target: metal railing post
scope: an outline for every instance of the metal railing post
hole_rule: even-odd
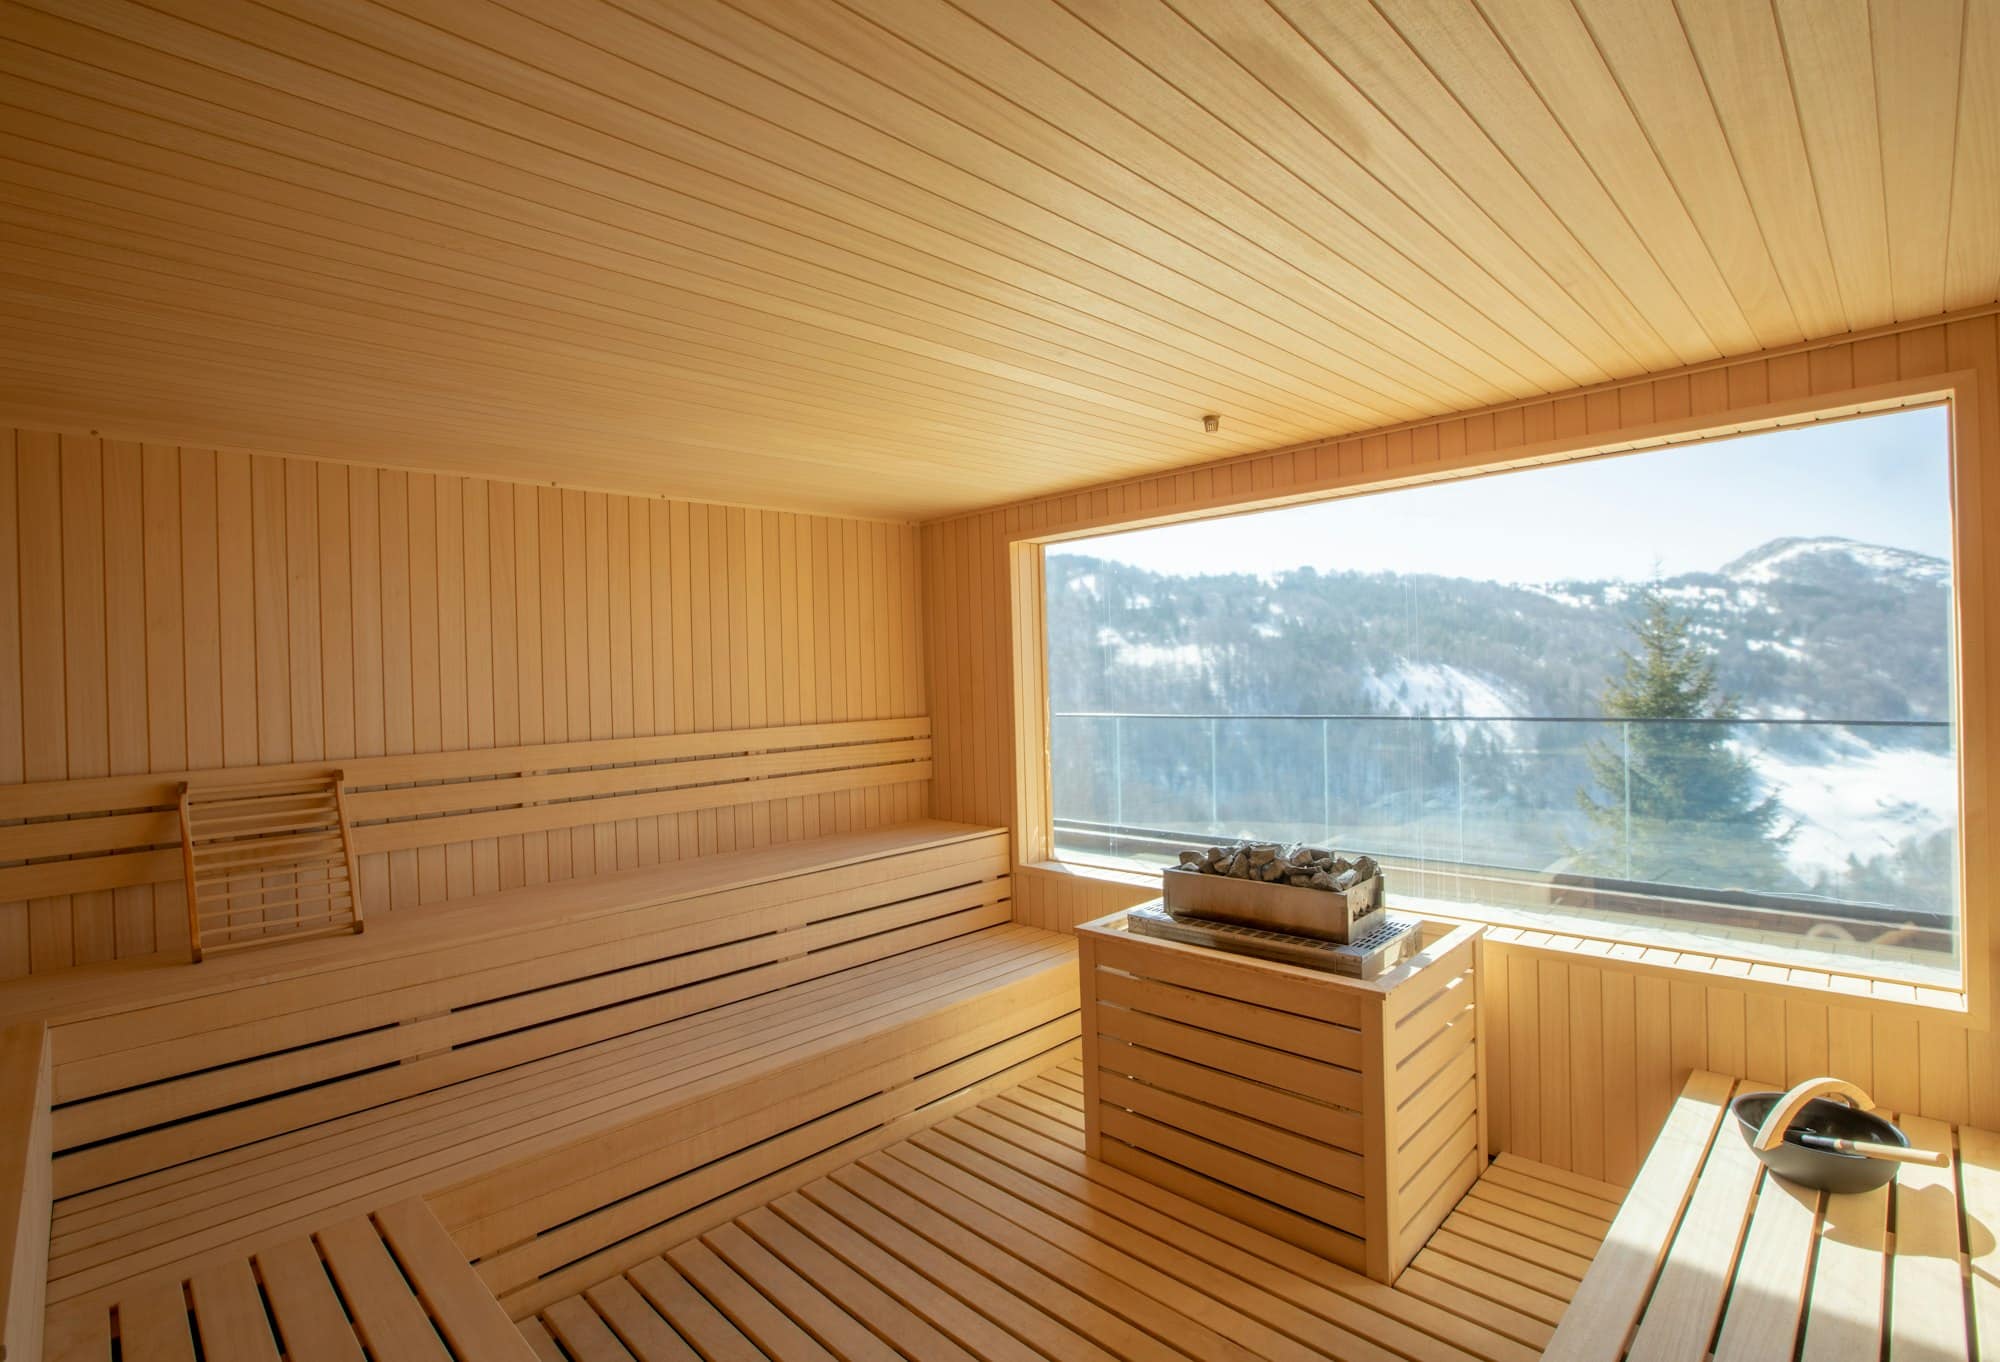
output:
[[[1212,717],[1208,720],[1209,732],[1210,782],[1209,829],[1214,833],[1219,824],[1219,783],[1218,734],[1220,719]]]
[[[1632,779],[1630,741],[1630,721],[1621,721],[1621,733],[1623,788],[1623,871],[1625,879],[1630,879],[1632,872]]]
[[[1124,828],[1122,749],[1122,716],[1115,716],[1113,720],[1114,730],[1113,734],[1114,740],[1113,763],[1114,827]],[[1115,852],[1117,844],[1114,837],[1113,848]]]
[[[1330,720],[1323,717],[1320,721],[1322,756],[1322,822],[1323,838],[1330,841],[1335,837],[1331,818],[1330,779]]]
[[[1462,863],[1465,858],[1465,797],[1466,791],[1464,746],[1462,742],[1456,747],[1457,785],[1457,841],[1458,845],[1457,860]]]

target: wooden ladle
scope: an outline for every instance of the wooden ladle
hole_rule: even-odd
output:
[[[1827,1075],[1797,1083],[1771,1108],[1751,1142],[1754,1149],[1769,1151],[1784,1141],[1786,1130],[1809,1102],[1819,1097],[1838,1098],[1861,1111],[1875,1108],[1869,1094],[1852,1083]],[[1859,1141],[1802,1132],[1797,1142],[1813,1149],[1937,1167],[1947,1166],[1949,1159],[1945,1153],[1871,1141]]]

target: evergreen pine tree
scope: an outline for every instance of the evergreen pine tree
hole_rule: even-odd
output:
[[[1640,615],[1633,627],[1637,650],[1622,650],[1623,672],[1607,681],[1601,699],[1610,719],[1641,721],[1619,725],[1609,739],[1594,742],[1587,755],[1596,791],[1579,791],[1579,802],[1601,838],[1582,858],[1592,872],[1621,878],[1769,891],[1792,884],[1783,853],[1796,830],[1785,826],[1777,797],[1763,794],[1752,763],[1729,745],[1734,729],[1727,721],[1739,716],[1735,699],[1719,691],[1713,656],[1693,635],[1688,616],[1675,611],[1655,587],[1639,594]]]

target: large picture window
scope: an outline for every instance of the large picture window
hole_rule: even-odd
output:
[[[1045,571],[1054,838],[1059,857],[1157,865],[1179,848],[1238,836],[1332,844],[1385,862],[1392,904],[1470,904],[1592,934],[1930,982],[1957,981],[1959,788],[1954,721],[1952,522],[1948,410],[1934,406],[1048,546]]]

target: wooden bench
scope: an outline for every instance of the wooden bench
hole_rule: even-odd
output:
[[[178,795],[183,783],[279,782],[342,775],[362,896],[368,913],[461,899],[501,889],[909,820],[922,810],[932,772],[930,720],[907,717],[383,756],[213,771],[165,772],[0,786],[0,909],[26,913],[32,933],[66,941],[73,931],[120,944],[120,956],[157,951],[185,959],[189,948]],[[281,882],[269,896],[271,919],[295,915]],[[125,939],[148,944],[125,951]]]
[[[41,1356],[45,1280],[51,1219],[50,1156],[50,1069],[46,1027],[40,1022],[24,1022],[0,1030],[0,1142],[0,1362],[28,1362]]]
[[[305,942],[188,966],[126,961],[12,987],[7,1007],[47,1018],[52,1052],[54,1214],[48,1279],[51,1307],[110,1310],[135,1281],[182,1276],[344,1217],[422,1195],[495,1295],[518,1313],[614,1270],[661,1222],[870,1133],[1069,1042],[1078,1033],[1072,940],[1012,923],[1005,832],[927,821],[511,891],[377,921],[366,936]]]
[[[168,1278],[133,1284],[112,1310],[60,1309],[50,1318],[43,1362],[143,1362],[144,1358],[219,1362],[276,1362],[281,1355],[289,1362],[360,1362],[365,1357],[390,1362],[536,1362],[518,1328],[486,1290],[428,1207],[412,1199],[324,1225],[316,1231],[194,1269],[185,1280]]]
[[[1867,1194],[1835,1196],[1798,1187],[1767,1174],[1736,1130],[1726,1108],[1734,1093],[1784,1087],[1697,1071],[1690,1077],[1546,1350],[1547,1362],[1713,1356],[1716,1362],[1792,1358],[2000,1358],[2000,1135],[1907,1115],[1894,1117],[1916,1145],[1952,1152],[1953,1168],[1903,1167],[1895,1183]]]

